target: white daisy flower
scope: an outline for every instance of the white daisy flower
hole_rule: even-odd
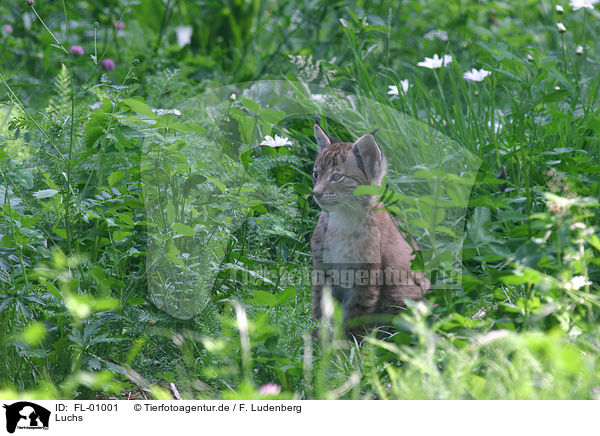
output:
[[[400,81],[401,92],[398,87],[398,86],[394,85],[388,86],[389,90],[387,93],[389,95],[401,95],[399,94],[405,95],[408,90],[412,85],[409,83],[408,79],[405,79]]]
[[[464,73],[463,78],[471,81],[478,82],[482,82],[485,78],[491,74],[491,72],[484,69],[476,70],[478,69],[472,68],[472,70]]]
[[[171,114],[177,116],[181,115],[181,113],[179,110],[175,109],[151,109],[154,114],[158,116],[166,115],[167,114]]]
[[[594,9],[594,4],[598,3],[599,0],[570,0],[570,6],[572,7],[573,11],[576,11],[583,8],[590,9]]]
[[[578,45],[580,46],[577,46],[576,50],[576,54],[578,55],[582,55],[584,50],[582,45]]]
[[[564,11],[563,7],[559,5],[556,5],[555,9],[557,13],[562,14]]]
[[[566,32],[567,29],[566,28],[563,23],[559,23],[561,22],[557,23],[556,24],[557,28],[559,32]]]
[[[400,83],[403,93],[406,93],[408,90],[412,85],[410,84],[408,79],[403,79],[405,80],[401,80]]]
[[[418,63],[417,66],[423,67],[431,69],[438,69],[442,67],[442,66],[446,66],[452,62],[452,57],[449,55],[445,55],[441,58],[436,54],[431,58],[425,57],[424,61]]]
[[[319,103],[325,103],[325,95],[321,94],[311,94],[311,99]]]
[[[259,144],[264,145],[271,147],[279,147],[287,145],[292,145],[288,138],[286,137],[281,137],[277,135],[275,135],[274,139],[272,136],[268,135],[266,135],[264,140]]]
[[[592,281],[586,281],[585,277],[580,275],[576,276],[574,276],[569,282],[565,283],[564,287],[569,290],[577,290],[587,285],[592,285]]]
[[[389,91],[386,93],[389,95],[399,95],[399,90],[397,86],[395,85],[390,85],[389,87],[388,85]]]
[[[191,43],[191,39],[193,31],[192,26],[183,25],[185,26],[180,26],[175,29],[176,33],[177,43],[180,49],[187,45]]]

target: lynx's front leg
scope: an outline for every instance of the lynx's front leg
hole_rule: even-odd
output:
[[[374,314],[376,311],[379,292],[377,286],[359,286],[355,291],[352,298],[347,307],[344,307],[344,329],[348,335],[352,335],[359,336],[364,334],[366,325],[364,317]]]
[[[322,316],[322,308],[321,310],[322,302],[323,286],[318,284],[313,284],[312,299],[312,318],[315,320],[320,320]]]
[[[312,286],[312,316],[316,321],[322,317],[322,309],[321,309],[324,280],[325,268],[323,262],[323,249],[328,217],[326,212],[322,212],[319,218],[311,239],[311,249],[313,257]]]

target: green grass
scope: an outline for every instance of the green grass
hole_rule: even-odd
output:
[[[45,398],[141,398],[146,388],[154,398],[170,398],[169,382],[186,398],[577,399],[597,398],[600,385],[599,279],[600,133],[598,52],[599,10],[557,11],[552,2],[418,2],[241,2],[155,2],[135,4],[90,1],[83,5],[45,3],[0,5],[0,16],[14,31],[0,33],[0,396]],[[333,332],[323,328],[312,338],[309,240],[319,212],[312,198],[311,166],[317,151],[311,132],[316,114],[330,133],[347,140],[376,129],[390,163],[385,201],[409,233],[418,235],[426,268],[450,268],[461,286],[437,289],[394,319],[394,328],[354,344],[341,338],[339,311],[332,316]],[[416,65],[435,53],[452,55],[453,62],[435,71]],[[286,136],[292,145],[276,148],[259,145],[266,135]],[[492,72],[480,84],[462,78],[472,67]],[[191,43],[179,48],[176,36],[180,26],[192,27]],[[411,87],[402,95],[388,95],[388,90],[407,78]],[[282,388],[268,398],[259,389],[270,382]],[[101,59],[114,59],[115,71],[102,72]],[[84,47],[85,56],[71,55],[71,44]],[[311,98],[311,94],[325,94],[326,103]],[[178,110],[181,114],[154,112],[150,109]],[[555,23],[563,22],[568,31],[560,33]],[[354,95],[354,108],[343,97]]]

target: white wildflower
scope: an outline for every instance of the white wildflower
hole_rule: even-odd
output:
[[[491,74],[491,72],[484,69],[482,69],[478,70],[474,68],[470,71],[464,73],[463,76],[465,79],[477,82],[482,82],[485,78]]]
[[[259,144],[264,145],[271,147],[279,147],[287,145],[291,145],[291,143],[287,137],[281,137],[277,135],[275,135],[274,139],[272,136],[268,135],[266,135],[264,140]]]
[[[311,94],[311,99],[319,103],[325,103],[325,95],[321,94]]]
[[[442,41],[447,41],[448,39],[448,33],[442,30],[436,29],[428,32],[424,35],[424,38],[430,40],[438,39]]]
[[[564,287],[569,290],[577,290],[587,285],[591,285],[592,283],[591,281],[587,281],[584,276],[578,275],[579,276],[574,276],[569,282],[565,283]]]
[[[584,50],[582,45],[578,45],[580,46],[577,46],[576,50],[576,54],[578,55],[582,55]]]
[[[559,32],[566,32],[567,29],[566,28],[563,23],[559,22],[560,23],[556,23],[557,28]]]
[[[300,12],[297,8],[292,14],[291,19],[290,17],[290,22],[296,24],[302,24],[303,20]]]
[[[406,93],[411,86],[413,86],[409,83],[408,79],[403,79],[405,80],[401,80],[400,83],[403,93]]]
[[[398,86],[394,85],[392,85],[388,86],[389,90],[387,93],[389,95],[400,95],[400,91],[404,96],[408,90],[411,86],[408,80],[409,79],[405,79],[400,81],[400,85],[401,91],[399,90]]]
[[[576,11],[582,8],[590,9],[594,9],[594,4],[598,3],[599,0],[570,0],[570,6],[572,7],[573,11]]]
[[[557,13],[562,14],[564,11],[563,7],[559,5],[556,5],[555,9]]]
[[[424,61],[418,63],[417,66],[423,67],[431,69],[438,69],[442,67],[442,66],[446,66],[452,62],[452,57],[449,55],[445,55],[441,58],[436,54],[431,58],[425,57]]]
[[[155,115],[160,116],[168,114],[171,114],[176,116],[180,116],[181,114],[181,112],[179,110],[175,109],[152,109],[152,111]]]
[[[177,27],[175,30],[176,32],[177,43],[180,49],[187,45],[190,44],[193,30],[192,26],[186,25]]]

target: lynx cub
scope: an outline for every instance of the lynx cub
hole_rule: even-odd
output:
[[[323,287],[330,286],[333,297],[343,306],[345,331],[349,334],[364,332],[365,325],[374,323],[378,314],[395,313],[401,310],[406,299],[418,300],[429,287],[429,282],[423,274],[410,271],[413,250],[377,197],[365,195],[357,196],[352,194],[359,185],[381,185],[386,172],[386,159],[372,134],[364,135],[353,143],[342,142],[325,134],[319,125],[314,125],[314,133],[320,152],[315,162],[313,174],[314,197],[322,210],[311,240],[313,263],[313,318],[321,319]]]

